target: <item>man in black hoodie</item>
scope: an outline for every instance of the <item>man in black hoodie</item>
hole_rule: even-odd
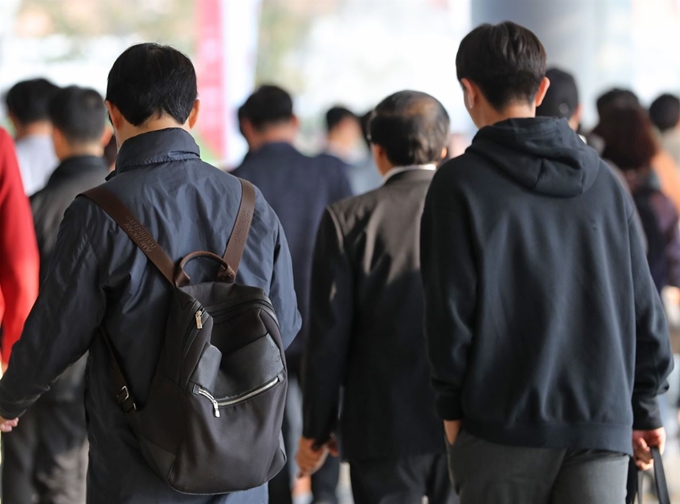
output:
[[[462,41],[457,57],[457,69],[470,115],[480,130],[466,154],[445,164],[435,176],[428,195],[422,223],[421,258],[426,300],[426,336],[438,414],[444,420],[450,449],[450,467],[462,503],[611,504],[624,502],[628,455],[634,455],[639,468],[650,465],[650,446],[663,446],[665,438],[656,397],[666,390],[672,359],[662,305],[649,272],[639,232],[633,218],[633,204],[609,169],[562,119],[534,117],[547,89],[545,50],[534,33],[510,22],[478,27]]]

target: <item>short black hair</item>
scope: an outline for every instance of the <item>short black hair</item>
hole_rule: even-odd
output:
[[[598,114],[601,119],[612,110],[622,108],[634,108],[640,106],[640,101],[636,94],[631,90],[619,88],[613,88],[598,97],[596,103]]]
[[[340,106],[334,106],[327,111],[325,116],[326,124],[326,130],[329,132],[339,125],[344,119],[350,118],[358,121],[358,117],[351,111],[348,108]]]
[[[136,126],[140,126],[152,117],[160,117],[166,113],[181,124],[185,123],[189,116],[197,96],[197,82],[195,69],[189,58],[181,52],[171,47],[152,43],[142,43],[130,47],[119,56],[109,72],[106,99],[118,108],[127,121]]]
[[[542,80],[545,76],[547,56],[544,47],[536,35],[529,30],[512,22],[507,21],[496,25],[484,24],[474,29],[462,40],[456,57],[457,75],[459,81],[465,78],[476,84],[492,107],[499,111],[514,101],[519,100],[529,102],[534,100]]]
[[[580,103],[578,89],[574,76],[569,73],[557,68],[552,68],[547,70],[546,77],[550,80],[550,84],[542,104],[537,108],[536,112],[538,116],[572,119]]]
[[[55,129],[59,130],[65,137],[69,143],[76,144],[90,143],[99,141],[103,135],[106,122],[106,109],[101,95],[96,90],[74,86],[69,86],[58,91],[51,100],[49,107],[49,117]]]
[[[238,117],[239,121],[246,119],[252,124],[254,128],[260,130],[270,125],[288,121],[292,119],[293,115],[293,103],[291,95],[283,89],[275,85],[262,85],[254,92],[238,110]]]
[[[602,154],[603,158],[611,161],[622,170],[645,170],[650,168],[653,158],[658,152],[658,145],[653,130],[651,121],[645,111],[640,106],[616,107],[607,112],[593,132],[605,142],[605,148]]]
[[[651,120],[658,129],[662,132],[676,128],[680,120],[680,100],[677,96],[669,94],[661,94],[651,105],[649,109],[649,115]]]
[[[48,108],[51,99],[60,88],[48,80],[43,78],[37,78],[19,82],[12,87],[5,96],[5,100],[8,112],[14,116],[18,122],[24,125],[28,125],[35,122],[49,120]]]
[[[421,165],[440,162],[443,149],[448,143],[450,122],[449,116],[443,105],[435,98],[423,92],[406,90],[391,95],[378,104],[373,113],[369,126],[371,143],[384,147],[388,160],[395,166]]]

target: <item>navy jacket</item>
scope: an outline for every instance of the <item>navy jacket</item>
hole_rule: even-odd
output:
[[[632,201],[599,156],[574,133],[564,119],[540,118],[507,121],[481,129],[466,153],[441,167],[429,190],[423,218],[421,259],[426,301],[426,334],[439,415],[446,420],[463,419],[463,428],[475,436],[501,444],[568,449],[585,449],[632,453],[632,428],[646,430],[661,427],[657,396],[668,388],[666,379],[673,365],[663,307],[651,276],[635,220]]]
[[[189,503],[194,504],[237,503],[260,504],[267,501],[265,487],[229,496],[206,497],[178,494],[157,477],[143,460],[136,439],[112,392],[109,355],[97,329],[102,324],[111,336],[131,386],[143,408],[163,341],[171,290],[165,279],[107,214],[87,198],[78,198],[66,213],[40,295],[14,351],[8,371],[0,383],[0,415],[10,419],[22,414],[38,396],[48,390],[50,383],[89,349],[86,401],[90,447],[90,467],[88,477],[88,502],[99,504]],[[240,204],[241,190],[239,180],[201,161],[198,148],[192,137],[181,128],[147,133],[127,140],[119,151],[117,170],[106,185],[141,221],[175,262],[192,251],[205,250],[223,254]],[[293,286],[292,269],[286,238],[275,214],[258,192],[252,228],[236,281],[260,287],[268,292],[279,317],[284,344],[289,344],[301,326]],[[210,262],[197,262],[190,276],[197,282],[213,279],[217,268]]]
[[[316,234],[325,206],[353,195],[345,171],[344,165],[339,159],[328,156],[308,157],[300,153],[289,143],[270,143],[248,154],[241,165],[233,173],[237,176],[250,181],[258,187],[279,218],[287,237],[291,252],[298,304],[303,320],[303,326],[299,336],[288,351],[289,356],[300,356],[308,330],[309,312],[309,296],[313,253]]]

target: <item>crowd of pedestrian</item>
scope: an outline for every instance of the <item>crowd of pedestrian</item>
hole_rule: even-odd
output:
[[[336,504],[341,460],[347,461],[356,504],[542,504],[618,504],[631,499],[630,480],[651,467],[654,447],[664,452],[664,423],[678,407],[665,397],[674,363],[661,293],[680,285],[680,98],[664,93],[646,110],[632,90],[612,89],[598,98],[599,125],[585,132],[575,76],[548,65],[544,46],[530,30],[509,22],[476,27],[460,44],[455,64],[467,111],[479,131],[463,155],[452,156],[449,114],[435,97],[413,90],[396,91],[363,116],[337,105],[325,114],[327,139],[322,152],[309,157],[295,147],[299,124],[290,94],[274,84],[260,85],[237,111],[238,122],[249,152],[231,173],[204,163],[191,132],[202,111],[193,64],[172,47],[149,43],[132,46],[117,59],[109,74],[106,96],[80,86],[59,87],[42,78],[17,83],[4,95],[15,138],[0,129],[0,263],[2,495],[3,503],[177,503],[292,504],[296,479],[309,476],[314,504]]]

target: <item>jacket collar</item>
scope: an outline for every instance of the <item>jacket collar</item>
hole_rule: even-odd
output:
[[[415,181],[432,179],[435,173],[436,169],[435,165],[422,165],[424,166],[415,165],[413,166],[392,168],[384,177],[384,185],[386,185],[403,180]]]
[[[76,156],[63,160],[53,173],[49,180],[52,181],[58,179],[76,177],[84,174],[85,173],[94,173],[99,172],[104,174],[108,171],[105,160],[101,157],[87,155],[89,156]]]
[[[162,130],[154,131],[135,136],[125,141],[121,147],[116,160],[116,170],[109,176],[111,177],[129,170],[160,163],[193,159],[200,159],[200,150],[194,139],[186,130],[179,128],[170,128]]]

